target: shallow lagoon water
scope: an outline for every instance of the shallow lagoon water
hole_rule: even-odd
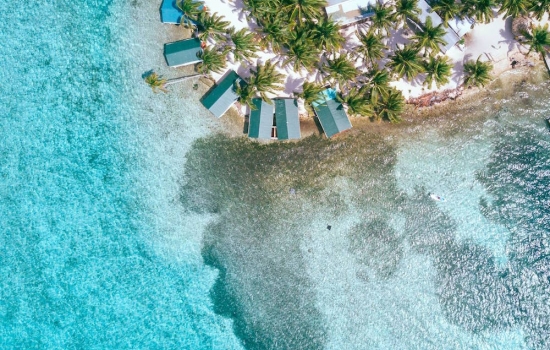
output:
[[[199,95],[183,84],[168,95],[153,95],[140,79],[149,68],[174,76],[178,74],[163,67],[162,43],[171,40],[174,29],[158,23],[158,4],[146,2],[93,2],[84,6],[64,1],[35,7],[48,15],[38,22],[30,20],[16,3],[4,3],[8,20],[0,24],[1,31],[11,44],[0,48],[5,63],[1,69],[5,76],[18,75],[12,86],[2,85],[1,241],[6,253],[1,255],[0,348],[115,348],[384,349],[511,349],[548,348],[549,280],[548,263],[550,136],[542,120],[550,111],[548,82],[516,78],[493,84],[491,92],[454,110],[434,109],[434,116],[380,131],[358,132],[330,141],[313,136],[298,143],[265,145],[226,136],[224,121],[215,120],[196,103]],[[427,192],[435,192],[447,198],[445,203],[431,201]],[[517,91],[528,92],[529,99],[519,98]]]

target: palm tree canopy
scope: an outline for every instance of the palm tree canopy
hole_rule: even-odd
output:
[[[198,16],[197,21],[199,22],[199,26],[202,32],[199,36],[200,39],[204,41],[208,39],[212,35],[220,37],[222,33],[226,32],[230,26],[230,22],[223,20],[225,16],[221,16],[216,13],[211,14],[207,11],[201,11]]]
[[[394,51],[394,55],[390,57],[390,61],[388,65],[397,75],[400,78],[406,77],[408,80],[412,80],[420,73],[424,71],[424,68],[421,61],[420,57],[418,56],[419,52],[418,48],[410,46],[405,46],[404,48]]]
[[[418,0],[397,0],[395,6],[394,19],[399,22],[404,23],[406,18],[417,19],[418,15],[420,15],[422,11],[418,6]]]
[[[443,27],[442,23],[435,27],[434,28],[432,20],[429,15],[423,26],[423,30],[415,33],[413,37],[413,41],[415,41],[418,49],[424,49],[426,53],[438,53],[440,50],[440,46],[444,46],[448,43],[442,38],[446,35],[446,31]]]
[[[263,35],[264,42],[270,43],[274,51],[278,52],[286,41],[289,36],[288,26],[285,24],[279,16],[268,15],[260,21],[260,28],[257,29],[258,32]]]
[[[548,23],[543,26],[539,25],[535,27],[532,27],[531,32],[524,31],[523,35],[524,35],[526,39],[526,43],[530,46],[528,53],[532,52],[533,50],[542,54],[544,54],[546,46],[550,46],[550,33],[548,30]]]
[[[502,0],[500,10],[497,12],[500,14],[505,14],[506,17],[512,16],[513,17],[517,17],[521,15],[524,15],[528,13],[529,6],[532,4],[527,0]]]
[[[320,50],[313,40],[311,32],[305,31],[297,31],[295,30],[290,32],[288,41],[285,45],[288,50],[283,54],[287,56],[283,63],[284,65],[291,64],[296,71],[299,71],[303,68],[310,71],[319,60]]]
[[[537,20],[541,21],[545,13],[547,13],[550,15],[550,0],[533,0],[529,9],[535,16]]]
[[[215,72],[219,73],[224,69],[226,65],[226,61],[225,57],[226,53],[221,53],[217,51],[213,50],[209,48],[205,48],[199,53],[198,57],[203,60],[197,66],[198,71],[204,74],[211,72]]]
[[[463,7],[462,14],[470,17],[474,17],[477,22],[485,23],[489,23],[494,17],[493,13],[493,9],[496,5],[495,0],[464,0],[463,3]]]
[[[154,93],[158,93],[158,90],[162,91],[165,93],[169,92],[168,91],[165,87],[167,80],[165,79],[161,76],[154,72],[151,73],[145,77],[145,82],[150,86]]]
[[[340,25],[335,22],[330,18],[322,17],[312,28],[316,41],[322,45],[326,50],[331,51],[335,51],[341,48],[344,42],[345,42],[345,38],[341,35],[340,30]]]
[[[387,96],[383,98],[374,105],[374,114],[375,118],[380,119],[384,119],[389,121],[393,123],[401,121],[400,117],[404,110],[405,106],[405,100],[401,92],[393,88],[389,92]]]
[[[259,46],[257,42],[254,34],[244,28],[240,30],[230,34],[234,47],[232,51],[234,55],[236,60],[240,61],[258,57],[257,53]]]
[[[371,26],[380,33],[382,31],[388,32],[394,25],[392,14],[392,8],[389,6],[383,5],[378,2],[376,2],[375,6],[372,8],[373,14],[371,18],[372,23]]]
[[[390,89],[389,83],[390,79],[389,73],[384,69],[380,70],[372,70],[369,75],[369,82],[361,88],[368,92],[372,101],[376,103],[380,97],[387,97]]]
[[[332,60],[327,60],[327,64],[324,68],[329,74],[333,78],[338,81],[342,85],[346,85],[350,81],[354,80],[358,75],[358,71],[355,67],[354,63],[350,61],[346,54],[341,54],[340,56]]]
[[[376,34],[372,31],[368,31],[367,33],[359,32],[357,34],[358,38],[361,43],[361,46],[356,47],[356,51],[363,56],[363,58],[368,64],[372,66],[376,62],[384,57],[384,52],[385,46],[383,42],[383,36]]]
[[[327,4],[326,0],[283,0],[284,5],[283,10],[289,13],[289,18],[296,24],[300,25],[303,23],[303,19],[307,19],[318,18],[323,15],[323,9]]]
[[[255,98],[255,88],[248,84],[243,84],[239,82],[235,82],[235,90],[236,94],[238,97],[238,102],[244,105],[247,105],[251,110],[255,110],[256,108],[253,103],[253,98]]]
[[[193,25],[192,20],[197,20],[199,14],[203,5],[202,1],[188,0],[176,0],[176,6],[182,11],[183,15],[180,22],[184,25]]]
[[[284,80],[284,75],[275,70],[275,65],[272,64],[271,61],[268,61],[264,64],[258,65],[255,70],[251,70],[251,76],[249,80],[249,85],[255,88],[260,94],[265,101],[269,101],[269,99],[266,95],[266,92],[274,92],[283,84]]]
[[[444,26],[448,28],[448,22],[456,17],[461,15],[461,8],[459,4],[454,0],[438,0],[432,7],[433,11],[439,14],[442,19]]]
[[[490,73],[493,67],[491,63],[485,62],[480,61],[481,56],[474,62],[471,61],[464,64],[464,71],[466,75],[464,80],[464,84],[468,87],[473,86],[485,86],[489,82],[491,78]]]
[[[348,112],[353,115],[366,116],[371,116],[373,113],[373,108],[368,99],[361,92],[356,89],[351,89],[346,95],[338,94],[337,99],[342,103],[348,107]]]
[[[451,74],[451,70],[453,66],[449,58],[445,56],[434,57],[432,55],[424,64],[426,74],[426,78],[424,84],[431,88],[434,82],[438,88],[443,85],[447,84],[450,80]]]

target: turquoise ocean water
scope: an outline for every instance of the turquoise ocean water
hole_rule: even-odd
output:
[[[313,137],[296,144],[261,145],[222,134],[225,126],[203,110],[189,84],[175,87],[169,95],[154,95],[141,81],[141,75],[152,68],[170,77],[180,74],[163,66],[162,44],[174,38],[174,27],[159,24],[158,1],[15,2],[0,0],[5,17],[0,23],[3,82],[0,86],[0,246],[0,349],[36,349],[434,349],[549,349],[550,281],[550,155],[550,135],[542,119],[550,114],[550,85],[537,70],[528,78],[512,76],[493,85],[489,94],[435,117],[381,132],[359,133],[331,141]],[[446,202],[435,202],[427,196],[430,191],[446,197]]]

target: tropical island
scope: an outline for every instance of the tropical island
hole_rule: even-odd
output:
[[[523,65],[534,65],[533,61],[540,57],[548,66],[550,42],[549,20],[550,0],[433,0],[398,0],[382,2],[374,0],[232,0],[164,0],[161,9],[161,21],[179,25],[192,33],[191,37],[165,45],[165,55],[168,65],[174,67],[194,64],[197,73],[210,76],[218,83],[202,102],[218,118],[236,101],[243,115],[250,115],[250,128],[256,130],[248,136],[259,138],[274,138],[272,129],[281,122],[290,125],[283,133],[287,138],[300,138],[290,136],[298,118],[316,116],[328,137],[352,127],[348,117],[364,117],[398,123],[407,103],[425,106],[441,100],[457,98],[465,89],[483,87],[491,81],[493,75]],[[167,80],[156,74],[151,74],[145,79],[152,88],[164,90]]]

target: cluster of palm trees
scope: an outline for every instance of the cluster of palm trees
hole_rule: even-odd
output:
[[[405,102],[401,93],[388,85],[392,79],[416,80],[423,72],[424,84],[430,89],[434,84],[439,87],[449,82],[453,65],[449,59],[440,53],[440,47],[447,45],[444,39],[447,23],[455,17],[473,17],[478,22],[489,22],[493,17],[493,8],[500,4],[500,13],[513,16],[528,14],[538,18],[550,9],[550,0],[437,0],[432,6],[444,22],[434,27],[430,17],[424,24],[417,20],[421,12],[418,6],[418,0],[395,0],[373,6],[369,26],[356,32],[360,45],[346,52],[342,50],[346,42],[339,24],[324,14],[325,0],[243,0],[245,15],[259,26],[255,33],[244,29],[236,31],[222,16],[208,11],[201,2],[193,0],[178,0],[177,4],[184,14],[181,24],[197,28],[201,40],[212,43],[200,53],[202,61],[197,67],[200,73],[220,72],[225,68],[227,60],[244,61],[251,65],[259,50],[268,48],[281,57],[280,63],[297,71],[319,72],[323,82],[317,83],[304,83],[303,90],[299,95],[309,105],[328,84],[339,85],[339,98],[351,114],[396,121],[403,110]],[[236,88],[241,102],[252,107],[252,98],[258,96],[268,100],[266,93],[276,91],[282,83],[284,77],[276,71],[273,63],[268,61],[251,70],[251,77]],[[465,86],[484,86],[490,79],[491,64],[478,60],[465,63]],[[408,19],[419,25],[409,43],[390,52],[386,51],[386,38],[390,31],[404,25]],[[535,28],[525,35],[531,50],[541,51],[548,43],[550,36],[544,28]],[[357,68],[357,61],[362,61],[366,73]],[[387,56],[387,63],[382,67],[379,63]]]

